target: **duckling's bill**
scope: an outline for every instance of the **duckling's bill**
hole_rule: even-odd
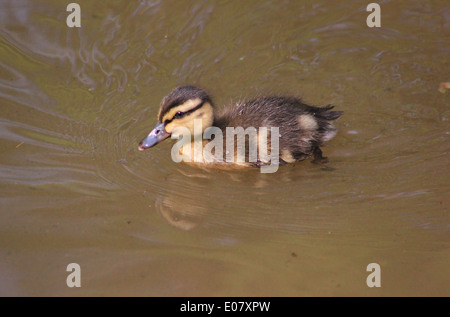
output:
[[[139,151],[144,151],[144,150],[154,146],[169,137],[171,134],[165,130],[165,124],[163,123],[158,123],[154,128],[149,134],[147,137],[146,137],[139,143],[138,148]]]

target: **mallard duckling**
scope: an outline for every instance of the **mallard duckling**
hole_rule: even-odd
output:
[[[223,157],[215,157],[214,163],[224,162],[231,163],[224,157],[230,150],[226,148],[228,127],[241,127],[245,129],[252,127],[259,128],[264,127],[269,128],[278,127],[278,151],[277,157],[279,164],[291,163],[304,160],[310,157],[314,157],[314,162],[324,163],[328,159],[323,157],[320,147],[336,135],[338,129],[330,122],[342,116],[343,111],[330,111],[334,106],[317,107],[304,104],[299,98],[274,96],[261,97],[245,102],[240,102],[231,107],[226,107],[219,112],[215,111],[211,98],[204,90],[193,86],[183,86],[174,89],[162,100],[157,118],[158,122],[150,134],[139,143],[138,149],[141,151],[154,146],[169,137],[177,128],[184,127],[193,135],[199,132],[203,133],[210,127],[216,127],[222,131]],[[249,147],[245,147],[245,161],[242,165],[259,166],[269,163],[257,157],[256,161],[249,161]],[[267,142],[269,151],[274,150],[269,138]],[[195,148],[196,140],[193,138],[188,141],[194,145],[188,149]],[[194,121],[201,124],[201,130],[195,128]],[[200,142],[203,147],[208,140],[202,137]],[[246,135],[246,144],[251,139],[250,135]],[[217,140],[217,133],[212,140]],[[259,147],[263,144],[256,141]],[[270,129],[269,136],[273,133]],[[261,133],[257,133],[257,139]]]

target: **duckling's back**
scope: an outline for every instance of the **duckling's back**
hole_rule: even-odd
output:
[[[331,111],[333,106],[320,107],[310,106],[303,103],[299,98],[289,97],[270,96],[268,97],[261,97],[229,107],[224,108],[220,114],[215,117],[214,125],[220,128],[225,132],[226,127],[241,127],[245,129],[252,126],[256,128],[265,127],[269,128],[274,127],[279,127],[279,143],[280,163],[290,163],[303,160],[314,155],[315,160],[322,162],[327,159],[322,157],[322,153],[319,147],[336,136],[337,128],[330,122],[340,117],[344,113],[341,111]],[[248,155],[248,146],[245,153]],[[270,136],[267,141],[270,142]]]

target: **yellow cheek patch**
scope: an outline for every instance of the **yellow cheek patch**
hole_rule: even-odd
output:
[[[184,118],[174,120],[166,125],[165,128],[165,129],[168,133],[172,133],[176,127],[185,127],[189,129],[192,136],[194,133],[194,120],[188,117],[182,117]]]
[[[174,115],[178,112],[186,112],[194,108],[201,103],[201,100],[198,98],[194,99],[191,99],[180,105],[170,109],[162,118],[162,122],[173,119]]]
[[[210,103],[206,102],[205,102],[203,106],[199,109],[199,113],[201,110],[202,114],[201,116],[203,127],[203,131],[207,128],[211,126],[212,126],[214,118],[213,108],[212,107]]]
[[[194,119],[201,119],[202,125],[202,133],[208,127],[212,126],[214,118],[213,109],[209,102],[205,102],[203,106],[196,111],[186,116],[179,119],[175,119],[173,120],[165,126],[165,130],[170,133],[172,133],[176,127],[184,127],[188,128],[193,136],[195,132],[194,127]],[[187,111],[193,108],[191,108],[184,111]],[[178,110],[179,112],[184,110]],[[194,107],[198,104],[197,102]]]

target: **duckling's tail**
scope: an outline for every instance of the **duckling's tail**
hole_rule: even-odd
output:
[[[334,138],[337,133],[337,128],[329,121],[335,120],[340,117],[343,113],[343,111],[329,111],[335,107],[333,106],[329,105],[324,107],[316,107],[314,115],[318,123],[318,128],[317,130],[319,134],[318,141],[318,145],[322,145],[326,142]]]
[[[334,108],[334,106],[328,105],[327,106],[319,108],[318,109],[318,110],[315,114],[315,116],[328,121],[334,120],[340,117],[344,112],[342,111],[328,111]]]

